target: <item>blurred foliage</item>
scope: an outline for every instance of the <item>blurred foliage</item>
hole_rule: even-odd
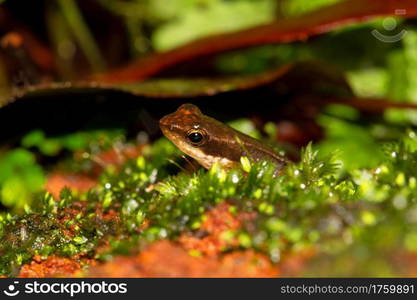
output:
[[[17,211],[19,211],[31,204],[34,195],[44,189],[47,170],[37,160],[37,154],[51,157],[58,156],[65,150],[73,152],[82,150],[86,152],[87,156],[91,157],[112,147],[123,140],[123,131],[117,130],[77,132],[57,137],[46,137],[44,133],[40,130],[34,130],[23,137],[21,141],[21,148],[17,148],[0,154],[0,200],[2,204]]]
[[[158,50],[166,50],[178,46],[202,36],[207,36],[207,35],[232,31],[270,22],[274,19],[274,5],[275,1],[268,0],[250,1],[252,0],[241,1],[243,0],[233,1],[212,0],[208,1],[193,1],[197,4],[177,11],[175,20],[167,23],[159,27],[154,33],[152,39],[154,48]]]
[[[44,188],[45,177],[44,170],[36,162],[34,154],[22,148],[17,148],[0,156],[0,199],[2,204],[9,207],[15,207],[20,209],[31,203],[34,193],[39,192]]]
[[[76,39],[79,45],[85,54],[88,60],[91,64],[94,71],[103,71],[105,67],[105,63],[100,51],[86,23],[85,23],[80,10],[74,0],[56,0],[64,18],[66,19],[68,26]]]
[[[337,0],[322,0],[318,1],[298,0],[177,0],[170,1],[158,0],[130,0],[126,1],[104,0],[95,0],[99,5],[121,19],[124,25],[125,35],[129,43],[129,52],[131,59],[155,51],[164,51],[208,35],[233,31],[270,22],[275,19],[284,18],[304,13],[337,2]],[[57,54],[59,64],[58,67],[64,76],[74,76],[75,70],[72,70],[70,62],[77,59],[77,48],[84,54],[94,71],[101,71],[105,65],[102,51],[92,33],[86,25],[87,23],[80,9],[77,1],[65,1],[57,0],[49,2],[50,7],[46,19],[49,36]],[[280,49],[274,48],[274,55],[281,56]],[[259,58],[265,57],[265,53],[261,53]]]
[[[323,115],[317,121],[323,126],[326,132],[326,139],[325,139],[319,143],[318,148],[325,153],[330,153],[338,149],[339,151],[339,159],[341,160],[344,169],[353,170],[360,168],[368,168],[375,167],[380,162],[383,157],[380,144],[377,142],[370,129],[367,129],[350,121],[343,120],[333,117]]]
[[[318,9],[323,6],[325,6],[333,4],[342,1],[340,0],[317,0],[313,1],[303,0],[285,0],[281,1],[276,1],[279,3],[281,2],[281,4],[286,15],[291,16],[299,15],[311,11]]]
[[[134,31],[132,25],[137,27],[135,34],[136,44],[140,45],[144,41],[138,41],[141,27],[146,23],[155,26],[151,39],[152,47],[157,50],[166,50],[207,35],[237,30],[269,22],[276,18],[292,16],[316,9],[323,6],[332,4],[341,0],[322,0],[318,1],[298,0],[234,0],[230,1],[220,0],[178,0],[174,1],[154,0],[150,1],[144,0],[117,1],[109,0],[98,0],[101,4],[113,12],[125,18],[126,22],[130,31]]]
[[[63,150],[68,150],[74,152],[74,151],[85,150],[89,148],[94,144],[100,143],[102,145],[100,150],[111,147],[116,139],[123,136],[123,131],[121,130],[82,131],[56,137],[49,137],[45,136],[44,132],[40,130],[35,130],[30,132],[22,138],[21,145],[26,148],[35,148],[41,153],[48,156],[56,156]]]

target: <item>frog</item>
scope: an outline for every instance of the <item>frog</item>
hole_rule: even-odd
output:
[[[216,164],[225,169],[229,169],[235,167],[240,163],[242,157],[246,157],[253,161],[268,160],[277,165],[277,170],[281,170],[288,162],[285,156],[278,154],[272,147],[265,143],[241,132],[233,128],[222,122],[203,114],[199,108],[195,105],[190,103],[184,103],[176,111],[161,118],[159,122],[160,128],[165,137],[166,137],[183,152],[197,161],[204,168],[209,169]]]

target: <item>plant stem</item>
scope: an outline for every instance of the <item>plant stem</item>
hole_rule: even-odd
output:
[[[57,0],[60,7],[63,15],[77,40],[78,43],[92,67],[94,71],[103,71],[105,68],[105,64],[104,60],[88,27],[84,21],[80,11],[76,4],[74,0]]]

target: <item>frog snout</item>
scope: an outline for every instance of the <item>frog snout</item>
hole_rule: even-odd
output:
[[[160,119],[159,124],[162,130],[163,129],[167,129],[171,127],[170,125],[172,124],[171,119],[172,119],[170,115],[167,115]]]

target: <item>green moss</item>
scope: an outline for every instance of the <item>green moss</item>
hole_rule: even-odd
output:
[[[300,163],[289,165],[281,175],[277,176],[274,165],[266,161],[254,163],[243,157],[240,167],[227,172],[215,165],[210,171],[200,170],[193,173],[179,172],[176,161],[182,156],[175,147],[164,138],[144,150],[144,155],[125,163],[119,171],[111,167],[101,176],[99,185],[89,192],[75,195],[68,188],[62,191],[58,200],[47,193],[39,194],[23,214],[12,215],[4,213],[1,217],[0,274],[14,274],[20,265],[27,262],[36,254],[47,256],[51,254],[66,256],[82,255],[98,259],[108,259],[117,253],[127,253],[137,250],[141,242],[148,242],[163,238],[173,239],[183,232],[199,229],[204,212],[225,200],[232,205],[230,212],[236,215],[240,211],[256,212],[256,218],[243,224],[243,228],[225,233],[225,238],[236,239],[242,248],[252,248],[268,254],[272,260],[279,261],[282,253],[314,246],[322,252],[339,253],[351,247],[352,241],[361,241],[365,247],[380,247],[374,239],[369,240],[368,236],[380,226],[393,221],[401,230],[385,247],[403,247],[414,249],[415,233],[411,225],[416,222],[412,217],[417,197],[416,185],[417,153],[415,149],[415,132],[408,130],[400,142],[377,146],[384,157],[377,161],[375,167],[352,170],[342,168],[336,155],[319,153],[311,144],[302,151]],[[108,249],[97,252],[97,247],[108,241]]]

